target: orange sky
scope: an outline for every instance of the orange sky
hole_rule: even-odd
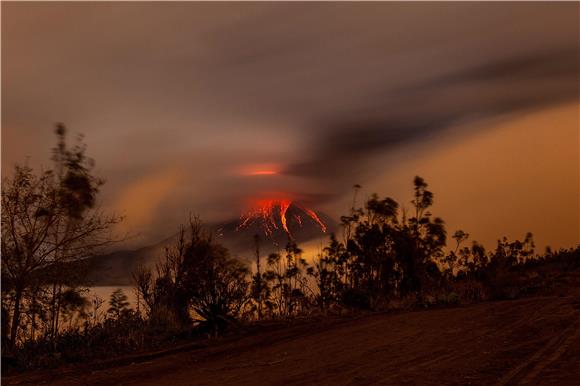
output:
[[[465,128],[459,127],[434,141],[408,149],[401,150],[401,160],[391,170],[367,185],[363,192],[376,191],[393,197],[409,205],[412,179],[414,175],[420,175],[426,179],[435,195],[434,214],[441,216],[447,222],[450,233],[459,228],[471,234],[473,239],[483,242],[488,246],[493,246],[498,238],[504,235],[510,238],[523,238],[526,232],[531,231],[541,252],[546,245],[554,247],[570,247],[580,243],[579,144],[579,104],[572,103],[537,112],[505,122],[485,124],[473,135],[462,134]],[[391,159],[397,159],[397,155],[393,154]]]

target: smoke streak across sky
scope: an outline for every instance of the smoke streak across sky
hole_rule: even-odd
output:
[[[8,174],[14,162],[22,162],[29,156],[31,165],[48,165],[53,122],[64,121],[73,132],[83,132],[100,175],[106,178],[103,203],[127,215],[126,228],[140,231],[139,244],[154,242],[172,232],[189,210],[212,222],[238,216],[244,200],[271,191],[287,192],[337,217],[350,207],[352,184],[361,183],[366,194],[392,195],[405,204],[414,174],[423,175],[435,191],[436,208],[453,229],[462,228],[486,243],[501,235],[520,237],[529,230],[557,247],[579,242],[578,207],[579,3],[91,3],[2,3],[2,172]]]

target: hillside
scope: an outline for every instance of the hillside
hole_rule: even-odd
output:
[[[178,353],[163,355],[157,359],[138,357],[124,361],[127,365],[111,368],[114,362],[101,366],[38,373],[2,379],[5,385],[28,384],[94,385],[116,384],[163,385],[225,385],[234,384],[275,385],[308,384],[331,385],[366,385],[370,384],[401,385],[577,385],[580,378],[580,292],[577,286],[556,295],[501,302],[490,302],[464,307],[389,314],[377,314],[345,319],[329,319],[307,322],[296,322],[290,327],[285,325],[255,328],[236,338],[227,338],[202,348],[190,348]]]

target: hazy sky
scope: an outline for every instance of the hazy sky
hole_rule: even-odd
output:
[[[103,206],[127,215],[124,227],[141,233],[134,243],[146,244],[172,233],[190,210],[213,222],[238,215],[246,198],[271,192],[286,192],[335,217],[346,212],[352,197],[352,184],[363,184],[362,197],[375,191],[409,203],[412,178],[417,174],[424,176],[435,192],[435,213],[447,220],[450,232],[460,227],[487,244],[502,236],[521,237],[529,230],[535,233],[539,245],[571,246],[579,242],[579,3],[111,3],[2,3],[2,173],[7,173],[16,161],[48,166],[55,122],[64,122],[72,133],[83,133],[99,174],[108,180],[102,194]],[[278,174],[250,175],[262,171],[274,171]]]

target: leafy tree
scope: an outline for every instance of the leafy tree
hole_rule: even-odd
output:
[[[277,314],[281,316],[287,314],[287,299],[289,291],[286,281],[286,265],[279,253],[271,253],[267,259],[267,270],[264,274],[264,277],[268,285],[270,297],[265,301],[271,315]]]
[[[316,301],[322,311],[327,310],[330,306],[338,304],[342,302],[342,297],[345,286],[345,269],[344,264],[346,260],[346,252],[342,244],[338,242],[333,233],[330,237],[330,242],[329,246],[325,247],[322,254],[318,258],[313,267],[309,267],[307,271],[310,276],[314,277],[318,290],[318,294],[316,297]]]
[[[404,210],[401,215],[398,202],[388,197],[381,200],[377,195],[372,195],[363,208],[352,209],[350,215],[341,218],[345,233],[345,244],[340,243],[332,239],[328,257],[320,261],[326,266],[313,271],[322,286],[321,291],[326,293],[328,285],[326,280],[331,277],[334,282],[341,285],[334,285],[335,290],[340,287],[342,301],[353,306],[369,307],[373,308],[394,296],[421,295],[426,286],[432,286],[442,280],[437,264],[444,256],[443,249],[446,243],[446,233],[444,223],[440,218],[433,218],[429,210],[433,202],[433,195],[427,188],[426,182],[417,176],[414,180],[413,216],[409,218]],[[328,271],[329,266],[337,270],[336,274]]]
[[[422,178],[417,176],[414,180],[414,197],[412,201],[415,211],[415,216],[408,219],[399,232],[399,240],[395,245],[401,248],[396,252],[402,257],[401,262],[403,266],[403,276],[401,282],[401,289],[403,294],[422,291],[424,285],[440,272],[435,263],[444,256],[443,248],[446,244],[446,232],[443,220],[438,217],[431,219],[432,215],[428,210],[433,203],[433,193],[427,190],[427,184]]]
[[[9,308],[10,329],[9,346],[14,347],[18,340],[23,302],[36,289],[52,284],[51,303],[51,322],[49,328],[53,337],[58,333],[60,309],[64,286],[72,286],[73,272],[67,269],[72,261],[79,261],[92,254],[96,249],[112,242],[110,230],[120,219],[113,216],[106,216],[96,208],[96,198],[102,181],[92,175],[93,163],[85,155],[85,146],[81,144],[69,149],[66,144],[66,130],[62,124],[56,127],[57,146],[54,150],[54,169],[36,174],[29,166],[16,166],[12,176],[2,180],[2,212],[1,217],[2,233],[2,299]]]
[[[286,244],[284,257],[279,253],[274,253],[269,255],[267,263],[268,269],[263,276],[266,280],[266,284],[268,299],[267,305],[271,314],[276,314],[282,317],[289,317],[308,307],[309,295],[312,291],[308,285],[308,264],[302,256],[302,251],[293,239],[289,238],[288,243]]]
[[[214,335],[238,318],[249,299],[249,283],[246,279],[249,271],[239,261],[230,257],[227,249],[213,241],[211,234],[204,232],[198,219],[191,219],[188,228],[182,227],[178,239],[174,245],[166,248],[165,259],[158,264],[156,278],[142,271],[134,276],[138,278],[138,289],[141,296],[150,307],[150,314],[152,318],[173,320],[178,325],[185,326],[193,322],[201,325]]]
[[[134,283],[137,295],[137,300],[138,308],[142,304],[145,309],[145,313],[149,316],[154,303],[154,289],[153,276],[151,271],[142,265],[138,265],[136,269],[132,274],[132,278]]]
[[[88,313],[89,301],[78,288],[68,288],[62,292],[60,301],[61,303],[60,310],[63,321],[68,321],[68,328],[71,329],[76,321],[88,318],[89,314]]]
[[[263,307],[264,303],[268,302],[269,292],[268,284],[261,270],[261,260],[259,244],[260,240],[259,235],[255,234],[254,238],[256,246],[256,273],[252,277],[251,290],[250,288],[251,297],[255,305],[254,310],[257,314],[257,318],[261,319],[263,315]]]
[[[117,288],[111,295],[109,301],[109,308],[107,311],[113,318],[117,319],[126,314],[130,311],[128,299],[122,290],[123,289]]]

